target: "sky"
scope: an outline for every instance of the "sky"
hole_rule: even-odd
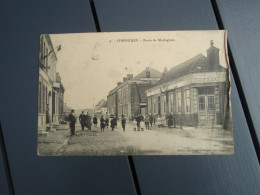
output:
[[[76,109],[92,108],[100,100],[106,98],[110,90],[116,87],[117,82],[122,81],[127,74],[132,74],[135,76],[147,67],[150,67],[162,72],[165,66],[169,69],[199,54],[206,56],[206,51],[210,46],[210,40],[214,40],[214,46],[220,49],[220,65],[227,67],[224,50],[225,46],[225,31],[153,31],[149,32],[131,32],[97,33],[52,34],[50,35],[58,60],[55,68],[60,75],[65,88],[64,99],[65,103],[70,107]],[[134,39],[134,42],[121,42],[120,39]],[[170,41],[158,41],[158,39],[164,39]],[[58,46],[61,45],[61,50],[57,51]]]

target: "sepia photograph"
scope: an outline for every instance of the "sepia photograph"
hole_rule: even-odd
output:
[[[130,32],[77,33],[67,34],[44,34],[40,35],[39,54],[38,113],[38,140],[37,153],[41,156],[107,156],[130,155],[230,155],[234,154],[233,126],[230,95],[231,91],[230,78],[230,70],[227,49],[227,32],[223,30],[210,30],[206,31],[164,31]]]

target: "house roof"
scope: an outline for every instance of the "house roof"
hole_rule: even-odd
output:
[[[156,78],[160,79],[162,75],[162,73],[150,67],[147,67],[147,68],[143,70],[143,71],[133,78],[128,80],[127,81],[122,83],[121,85],[117,86],[113,89],[109,91],[108,96],[112,95],[113,94],[122,86],[126,83],[131,82],[129,83],[133,82],[137,82],[140,81],[140,83],[144,83],[147,81],[141,81],[141,78],[146,78],[146,72],[148,68],[150,72],[150,78]]]
[[[133,81],[140,80],[142,78],[146,78],[146,71],[149,70],[150,72],[150,78],[161,78],[162,74],[162,73],[150,67],[148,67],[145,69],[136,76],[130,80]]]
[[[109,91],[108,96],[112,95],[113,94],[117,91],[118,87],[115,87],[115,88]]]
[[[157,86],[168,82],[184,76],[192,73],[207,72],[211,72],[207,57],[201,54],[200,53],[192,58],[170,69],[154,86]],[[228,70],[220,65],[218,65],[214,67],[214,71],[216,72],[220,71],[224,71]]]

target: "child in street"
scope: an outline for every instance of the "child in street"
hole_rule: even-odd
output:
[[[145,124],[146,130],[149,130],[149,121],[150,123],[149,119],[150,119],[148,115],[145,117]]]
[[[144,131],[145,125],[144,121],[142,120],[140,123],[141,131]]]
[[[136,131],[137,127],[137,122],[134,118],[133,120],[133,124],[132,122],[134,131]]]

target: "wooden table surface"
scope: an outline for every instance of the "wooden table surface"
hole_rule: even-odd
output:
[[[38,51],[39,35],[46,33],[66,33],[95,32],[96,28],[89,0],[81,0],[75,1],[65,0],[61,1],[57,0],[35,1],[2,0],[0,6],[1,35],[0,64],[0,90],[1,94],[0,109],[0,117],[4,142],[0,146],[5,146],[12,184],[8,186],[7,172],[1,155],[0,160],[0,194],[9,194],[8,188],[13,186],[14,194],[145,194],[259,194],[260,190],[259,148],[260,130],[260,104],[258,100],[260,96],[260,53],[260,14],[260,1],[254,0],[245,1],[241,0],[233,1],[218,0],[214,1],[206,0],[191,1],[187,0],[148,0],[144,1],[136,0],[93,0],[101,32],[126,31],[199,30],[211,30],[223,28],[228,29],[228,40],[233,61],[231,65],[232,70],[231,81],[232,92],[231,96],[235,146],[235,154],[230,156],[140,156],[131,158],[125,157],[40,157],[36,155],[37,137],[37,119]]]

